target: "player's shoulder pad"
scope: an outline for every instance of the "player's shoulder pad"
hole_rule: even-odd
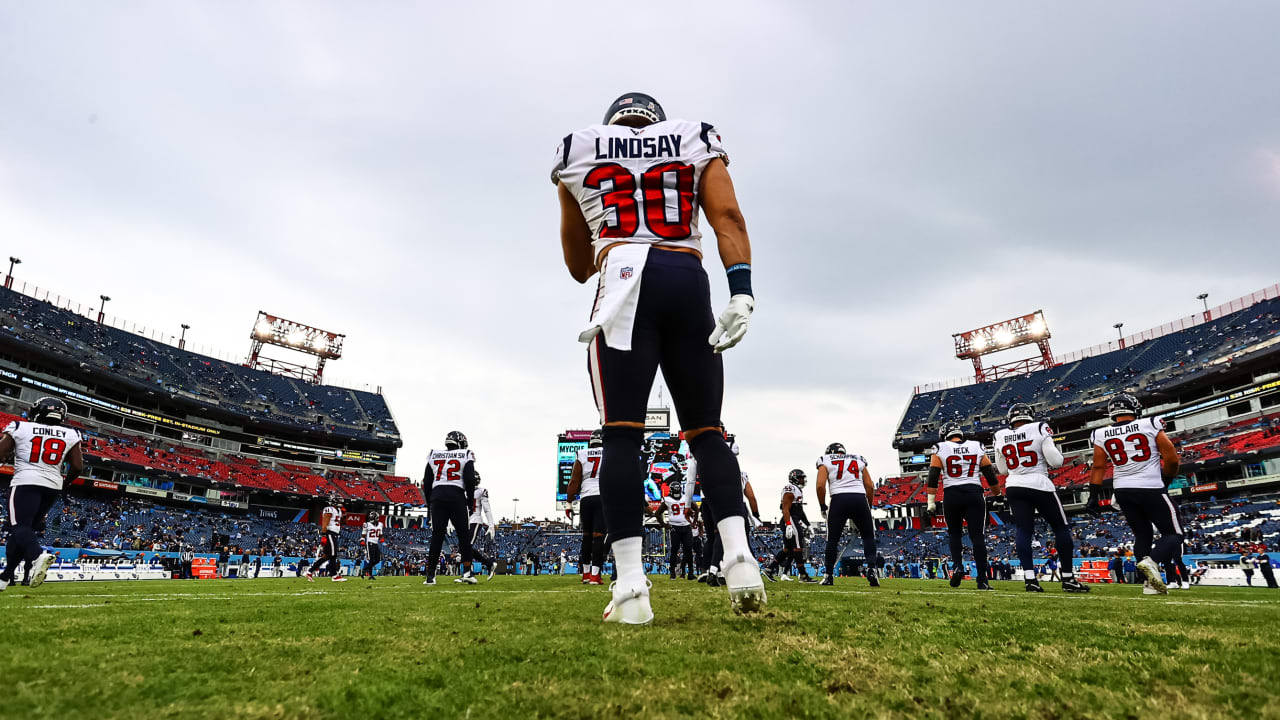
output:
[[[4,433],[9,434],[16,432],[19,426],[19,421],[11,421],[5,428],[3,431]]]
[[[1164,431],[1165,425],[1163,418],[1159,416],[1155,416],[1147,418],[1154,432],[1157,433]]]

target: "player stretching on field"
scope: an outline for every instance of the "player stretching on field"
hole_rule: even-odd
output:
[[[878,566],[878,552],[871,509],[874,498],[874,484],[867,468],[866,460],[861,456],[847,453],[843,444],[833,443],[826,448],[826,453],[817,460],[817,496],[823,515],[828,521],[826,550],[825,555],[826,571],[822,585],[834,585],[835,563],[841,546],[840,539],[846,524],[851,521],[861,537],[867,565],[866,575],[871,587],[880,587],[876,573]],[[828,482],[831,488],[831,504],[829,510],[825,498]]]
[[[434,585],[442,548],[449,525],[453,525],[461,559],[462,574],[454,581],[458,583],[477,584],[471,572],[472,559],[468,517],[477,484],[474,453],[468,449],[467,439],[461,432],[453,431],[447,434],[443,451],[432,450],[429,454],[423,490],[430,504],[430,521],[432,533],[430,539],[426,579],[423,585]]]
[[[809,575],[805,566],[804,553],[806,538],[810,525],[803,504],[803,488],[806,482],[806,475],[801,469],[793,469],[789,474],[787,484],[783,487],[780,507],[784,526],[784,546],[767,570],[770,580],[776,580],[779,576],[784,580],[790,579],[787,574],[788,566],[794,563],[802,582],[815,582]]]
[[[1009,408],[1006,417],[1008,427],[995,432],[993,442],[999,471],[1006,475],[1005,492],[1015,525],[1015,544],[1024,573],[1025,589],[1032,592],[1041,591],[1034,567],[1032,548],[1035,514],[1039,513],[1055,532],[1054,545],[1061,570],[1061,587],[1065,592],[1087,593],[1090,589],[1076,578],[1074,572],[1074,542],[1061,503],[1049,474],[1050,469],[1061,467],[1064,458],[1056,446],[1049,426],[1042,422],[1035,422],[1031,406],[1024,403],[1016,403]]]
[[[470,541],[472,549],[472,556],[475,560],[480,562],[487,571],[487,577],[491,580],[496,570],[496,562],[494,558],[488,556],[480,550],[479,545],[487,534],[489,539],[493,540],[496,534],[496,527],[494,521],[487,488],[480,485],[481,481],[480,475],[476,472],[475,477],[476,486],[472,503],[472,510],[468,519],[469,523]]]
[[[581,494],[580,511],[583,545],[581,568],[583,584],[601,585],[602,581],[600,576],[606,554],[606,531],[599,487],[599,477],[602,455],[602,441],[600,431],[593,431],[586,448],[578,451],[572,471],[567,493],[570,500],[577,494]],[[572,508],[567,511],[571,517]]]
[[[709,123],[667,119],[657,100],[641,93],[627,93],[609,106],[602,123],[567,135],[558,147],[550,180],[558,186],[563,256],[572,277],[580,283],[600,272],[590,325],[578,338],[587,343],[589,373],[603,428],[602,498],[619,577],[603,619],[639,625],[653,620],[642,560],[643,469],[641,453],[647,402],[657,369],[661,367],[685,437],[698,464],[704,500],[713,509],[726,554],[724,572],[732,606],[741,611],[758,611],[766,600],[759,569],[748,546],[740,497],[738,464],[720,432],[724,374],[721,353],[737,344],[745,334],[753,307],[749,239],[727,169],[728,157],[717,130]],[[709,282],[702,265],[698,212],[700,206],[714,229],[732,297],[717,321],[711,311]]]
[[[61,427],[68,414],[67,405],[60,399],[47,397],[36,401],[29,413],[30,421],[15,421],[9,424],[0,436],[0,458],[12,458],[14,473],[9,489],[8,504],[9,541],[6,550],[6,565],[0,576],[0,592],[14,582],[17,566],[26,564],[26,583],[31,587],[42,585],[55,557],[42,549],[36,533],[44,530],[47,513],[55,500],[60,496],[65,483],[75,480],[84,469],[79,433],[75,429]],[[64,459],[69,467],[64,481],[61,469]]]
[[[361,578],[366,576],[371,580],[375,579],[375,569],[382,561],[382,550],[381,543],[385,528],[380,516],[374,515],[367,520],[362,529],[362,539],[365,551],[365,562],[360,573]]]
[[[315,575],[331,574],[333,582],[343,582],[347,579],[341,575],[341,563],[338,557],[338,541],[341,530],[341,520],[344,513],[339,496],[333,492],[328,499],[329,504],[323,509],[321,527],[324,534],[321,542],[317,560],[305,574],[308,581],[313,583]]]
[[[1182,544],[1182,532],[1176,509],[1166,489],[1180,468],[1180,457],[1175,447],[1164,431],[1163,421],[1158,418],[1140,418],[1141,404],[1132,394],[1123,393],[1109,400],[1107,412],[1114,425],[1095,429],[1092,434],[1093,458],[1087,507],[1092,514],[1099,514],[1102,488],[1108,462],[1114,466],[1114,496],[1134,535],[1134,554],[1138,559],[1137,568],[1145,579],[1143,594],[1168,594],[1157,563],[1163,565],[1171,578],[1177,577],[1177,570],[1172,563]],[[1160,532],[1160,539],[1153,544],[1153,527]]]

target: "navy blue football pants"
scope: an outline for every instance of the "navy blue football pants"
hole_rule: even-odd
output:
[[[868,568],[878,568],[878,553],[873,518],[865,494],[856,492],[846,492],[832,495],[828,513],[827,545],[825,554],[826,572],[835,577],[835,564],[841,545],[841,537],[848,522],[852,522],[861,539]]]
[[[1015,545],[1022,569],[1026,571],[1034,571],[1034,561],[1032,549],[1035,516],[1038,512],[1054,531],[1054,540],[1064,576],[1074,572],[1074,544],[1065,513],[1056,492],[1006,486],[1006,494],[1015,525]]]
[[[1115,489],[1113,499],[1124,515],[1134,535],[1134,554],[1140,560],[1149,555],[1155,561],[1163,565],[1169,563],[1181,552],[1182,532],[1175,507],[1165,489]],[[1160,532],[1160,539],[1153,544],[1154,535],[1153,528]]]
[[[987,518],[986,502],[981,485],[972,484],[945,486],[943,508],[947,529],[953,572],[963,570],[963,543],[964,529],[966,524],[979,580],[985,581],[991,579],[984,535]]]

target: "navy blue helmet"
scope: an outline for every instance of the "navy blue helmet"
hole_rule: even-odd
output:
[[[650,95],[638,92],[633,92],[622,95],[611,104],[605,114],[602,124],[609,125],[615,124],[633,127],[642,127],[667,120],[666,116],[660,104]]]
[[[953,437],[959,436],[962,440],[965,436],[962,426],[958,421],[949,421],[942,426],[941,436],[943,440],[949,440]]]
[[[839,455],[847,454],[844,446],[840,443],[833,443],[827,446],[825,454],[831,455],[832,454],[841,454]]]
[[[68,412],[67,404],[60,399],[52,397],[45,397],[38,400],[32,407],[29,416],[33,422],[50,425],[59,425],[66,419]]]
[[[1032,405],[1025,403],[1015,403],[1007,410],[1005,421],[1010,427],[1017,422],[1029,422],[1034,420]]]
[[[1142,406],[1138,399],[1133,395],[1129,393],[1121,393],[1114,396],[1108,401],[1107,408],[1107,414],[1113,421],[1117,416],[1130,415],[1136,417],[1141,414]]]
[[[449,450],[467,449],[468,445],[467,437],[459,431],[452,431],[447,434],[445,441],[445,447]]]
[[[788,476],[788,482],[798,486],[803,486],[806,481],[806,475],[802,469],[793,469]]]
[[[588,447],[593,448],[602,447],[602,434],[600,430],[596,430],[592,432],[588,441]]]

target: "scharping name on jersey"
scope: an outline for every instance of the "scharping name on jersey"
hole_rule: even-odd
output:
[[[866,459],[856,454],[844,453],[846,454],[829,454],[821,456],[817,462],[817,468],[827,468],[827,480],[830,494],[854,493],[865,494],[865,487],[863,483],[863,470],[866,466]]]
[[[582,468],[582,482],[580,487],[579,496],[585,498],[599,495],[599,472],[604,448],[596,448],[585,448],[577,451],[576,459]]]
[[[431,451],[428,458],[428,466],[432,473],[434,487],[445,485],[454,486],[464,490],[463,470],[468,462],[474,462],[475,457],[471,449],[451,450]]]
[[[618,242],[638,243],[701,250],[697,190],[705,167],[717,157],[729,163],[719,133],[710,123],[673,119],[639,128],[616,125],[593,125],[565,136],[558,147],[551,175],[552,184],[563,184],[576,198],[592,234],[594,255],[598,256],[608,246]]]
[[[61,490],[64,480],[61,467],[67,456],[81,441],[80,433],[73,428],[35,423],[27,421],[16,421],[10,423],[3,432],[13,438],[15,444],[14,455],[14,474],[11,482],[12,486],[35,485]]]
[[[1103,448],[1114,468],[1114,487],[1118,489],[1161,489],[1165,487],[1162,477],[1162,464],[1156,441],[1158,434],[1165,428],[1161,418],[1138,418],[1130,422],[1097,428],[1091,435],[1092,446]]]
[[[943,487],[964,484],[973,484],[980,485],[979,472],[981,461],[985,454],[982,444],[974,439],[960,443],[944,441],[935,444],[935,454],[939,457],[942,464]]]

